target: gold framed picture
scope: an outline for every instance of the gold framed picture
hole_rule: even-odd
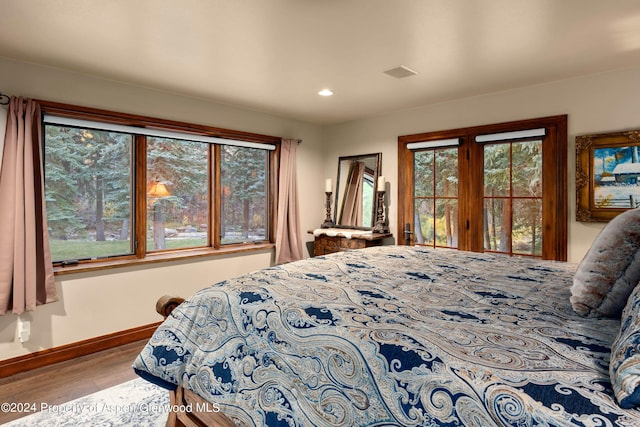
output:
[[[640,207],[640,130],[625,131],[581,136],[576,136],[576,220],[584,222],[606,222],[628,209]]]

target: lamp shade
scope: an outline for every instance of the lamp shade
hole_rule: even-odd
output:
[[[163,182],[155,181],[148,186],[147,193],[148,198],[162,198],[170,196],[170,192],[168,190],[166,186]]]

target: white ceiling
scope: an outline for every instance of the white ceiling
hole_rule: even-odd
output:
[[[331,124],[437,102],[631,66],[640,65],[640,0],[0,0],[0,56],[77,71],[97,76],[321,124]],[[402,65],[417,71],[417,75],[399,80],[389,76],[383,71]],[[318,90],[330,87],[336,94],[326,99],[317,95]]]

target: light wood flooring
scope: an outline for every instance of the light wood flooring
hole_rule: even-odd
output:
[[[138,377],[131,368],[133,361],[143,347],[147,340],[143,340],[84,356],[78,358],[4,378],[0,378],[0,403],[35,403],[38,408],[42,402],[51,405],[58,405],[134,379]],[[27,415],[29,413],[7,413],[0,410],[0,425]]]

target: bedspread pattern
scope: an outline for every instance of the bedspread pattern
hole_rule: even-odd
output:
[[[166,386],[181,384],[220,406],[225,414],[241,425],[324,426],[442,425],[495,426],[623,426],[640,425],[640,411],[621,409],[614,403],[607,370],[611,344],[620,322],[609,319],[585,319],[574,314],[568,301],[573,265],[494,255],[405,247],[377,247],[300,261],[263,270],[205,288],[179,306],[155,333],[133,365],[139,375]]]

